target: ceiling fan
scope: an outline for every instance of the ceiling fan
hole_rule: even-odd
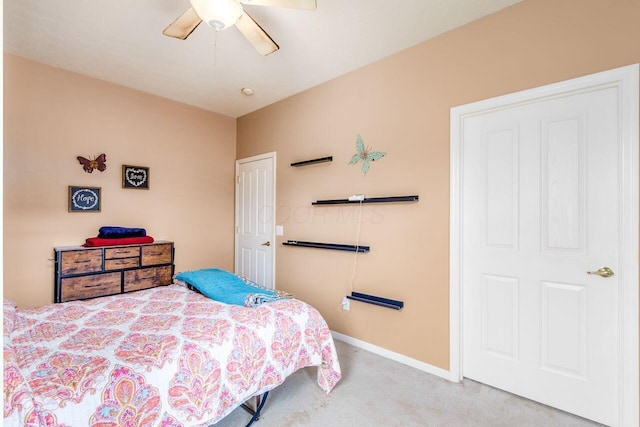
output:
[[[191,7],[173,22],[163,31],[164,35],[184,40],[191,34],[200,23],[204,21],[217,31],[223,30],[235,24],[239,30],[261,55],[265,56],[278,50],[279,46],[272,39],[244,10],[241,4],[282,7],[298,9],[315,10],[317,6],[316,0],[190,0]]]

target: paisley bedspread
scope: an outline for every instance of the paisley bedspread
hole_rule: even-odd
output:
[[[324,319],[313,307],[294,299],[281,300],[249,308],[218,303],[177,284],[122,295],[50,305],[36,309],[20,310],[7,300],[4,305],[4,425],[11,426],[204,426],[217,422],[247,399],[276,387],[295,371],[306,366],[318,366],[317,381],[322,390],[328,393],[340,379],[340,369],[333,341]]]

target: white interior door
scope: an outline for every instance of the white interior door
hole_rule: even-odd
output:
[[[274,239],[275,227],[275,153],[266,154],[236,161],[236,236],[235,269],[236,274],[246,277],[260,285],[269,288],[274,288],[275,262],[275,243]]]
[[[629,259],[621,250],[625,236],[623,188],[625,170],[623,116],[620,87],[616,85],[596,85],[583,90],[516,103],[504,108],[493,108],[465,117],[460,133],[461,146],[461,268],[463,320],[462,367],[464,376],[608,425],[618,425],[620,412],[622,361],[621,285],[624,278],[637,288],[637,277],[627,277]],[[587,274],[604,267],[610,268],[614,275]],[[637,238],[633,258],[637,264]]]

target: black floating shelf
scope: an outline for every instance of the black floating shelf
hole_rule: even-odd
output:
[[[289,240],[282,243],[283,245],[315,248],[335,250],[345,251],[366,253],[370,251],[370,247],[361,245],[351,245],[328,243],[313,242],[301,241]]]
[[[313,205],[322,205],[345,204],[374,203],[383,203],[406,202],[415,202],[419,201],[419,195],[412,195],[410,196],[400,196],[384,197],[366,198],[361,202],[357,200],[342,199],[326,200],[319,200],[311,203]]]
[[[346,298],[353,300],[367,303],[384,307],[393,309],[398,310],[402,309],[404,305],[403,301],[394,300],[370,295],[356,292],[352,292],[352,296],[346,296]]]
[[[291,163],[290,165],[294,167],[304,166],[314,164],[327,162],[331,162],[333,159],[332,155],[327,157],[319,158],[315,159],[297,162]]]

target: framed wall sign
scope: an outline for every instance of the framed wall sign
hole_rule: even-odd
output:
[[[136,166],[128,165],[122,165],[122,187],[129,189],[149,189],[149,167]]]
[[[69,212],[101,212],[101,187],[68,186],[68,208]]]

